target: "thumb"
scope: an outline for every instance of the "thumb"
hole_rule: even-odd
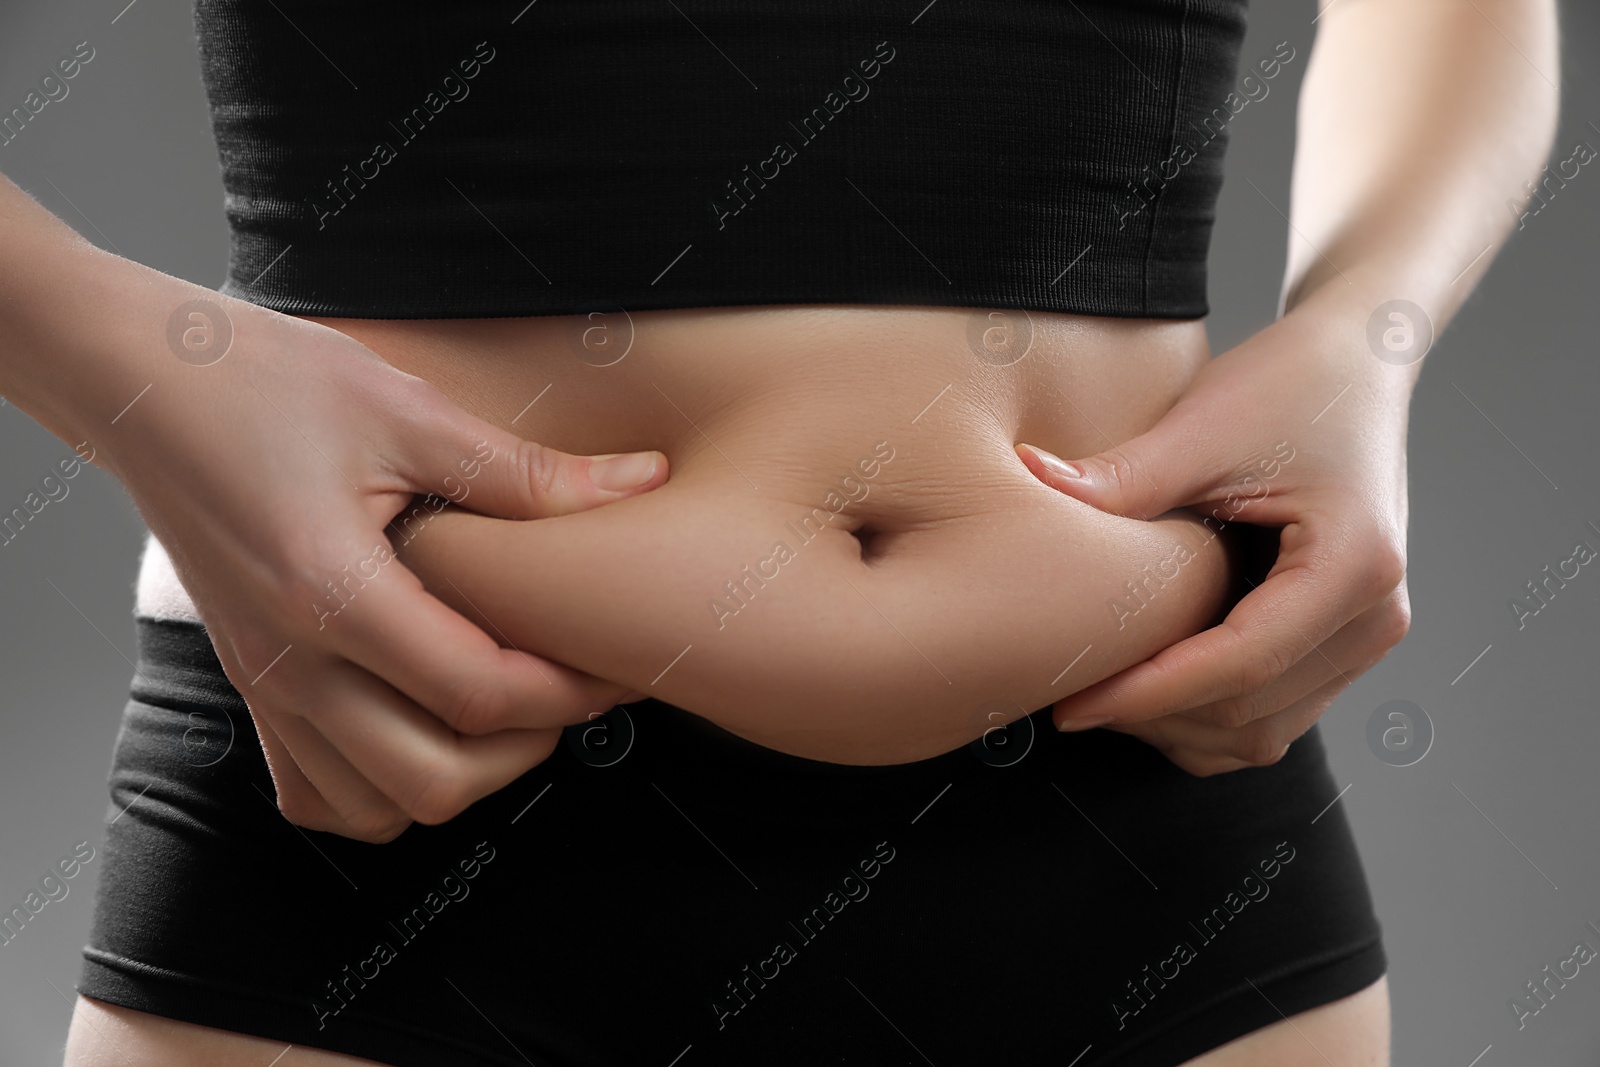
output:
[[[445,433],[416,436],[403,475],[413,480],[413,489],[435,493],[457,505],[485,515],[510,519],[533,519],[578,512],[654,489],[668,480],[668,461],[660,451],[645,451],[589,457],[572,455],[523,438],[463,413]]]
[[[1105,512],[1133,518],[1150,519],[1191,502],[1204,492],[1205,477],[1192,454],[1158,428],[1104,451],[1090,456],[1067,461],[1034,445],[1018,444],[1016,450],[1023,463],[1043,483]]]

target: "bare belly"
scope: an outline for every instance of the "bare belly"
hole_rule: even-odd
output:
[[[1041,485],[1012,450],[1022,440],[1068,457],[1099,452],[1148,428],[1170,407],[1209,356],[1203,324],[972,309],[783,306],[676,310],[613,316],[461,320],[318,320],[361,341],[397,367],[431,381],[468,411],[540,443],[577,454],[661,449],[673,468],[669,483],[649,494],[572,516],[517,523],[446,512],[397,553],[440,596],[514,645],[688,708],[757,743],[811,758],[852,763],[901,763],[946,751],[1149,656],[1206,625],[1222,605],[1228,577],[1224,546],[1186,512],[1147,522],[1107,515]]]
[[[689,309],[594,316],[461,320],[318,319],[372,347],[385,361],[434,383],[471,413],[545,444],[578,454],[660,448],[675,462],[719,445],[704,432],[708,424],[750,434],[795,470],[797,481],[853,464],[862,439],[884,439],[926,453],[968,449],[976,443],[1028,441],[1069,456],[1098,450],[1146,429],[1170,407],[1209,356],[1204,324],[961,308],[780,306],[776,307]],[[952,458],[948,477],[959,481],[966,467]],[[913,512],[916,489],[909,486],[901,501]]]

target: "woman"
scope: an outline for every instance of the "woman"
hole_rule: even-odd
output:
[[[1509,225],[1494,208],[1548,147],[1554,100],[1521,63],[1554,69],[1549,5],[1508,1],[1444,20],[1422,4],[1328,9],[1305,86],[1284,317],[1246,343],[1207,363],[1202,269],[1243,25],[1237,5],[852,15],[822,32],[798,17],[531,7],[510,14],[459,11],[381,27],[348,10],[197,6],[237,245],[224,300],[87,249],[10,187],[3,206],[20,270],[8,271],[6,395],[123,478],[155,533],[141,581],[141,660],[111,780],[116,814],[67,1063],[500,1063],[942,1061],[1223,1064],[1386,1061],[1387,1004],[1376,924],[1315,732],[1289,745],[1403,631],[1404,427],[1416,345],[1367,346],[1368,320],[1402,297],[1443,325]],[[1225,549],[1239,519],[1284,530],[1273,574],[1214,627],[1250,568]],[[558,728],[644,693],[651,697],[558,748]],[[101,310],[68,343],[56,323],[62,292]],[[524,444],[520,432],[567,453],[661,453],[602,466]],[[1065,697],[1059,736],[1027,710]],[[1072,479],[1050,455],[1086,457]]]

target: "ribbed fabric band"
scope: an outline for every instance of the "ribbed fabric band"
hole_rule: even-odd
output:
[[[391,318],[524,316],[600,310],[802,303],[1012,307],[1113,316],[1187,318],[1206,314],[1205,262],[1231,117],[1242,104],[1233,89],[1245,26],[1244,0],[1039,0],[921,5],[723,0],[542,0],[525,8],[497,3],[196,0],[195,17],[227,196],[233,246],[224,292],[286,313]]]

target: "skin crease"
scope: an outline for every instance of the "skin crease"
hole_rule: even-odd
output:
[[[1291,224],[1295,233],[1285,285],[1285,309],[1299,308],[1336,283],[1349,286],[1353,298],[1339,313],[1355,323],[1354,339],[1330,340],[1331,328],[1320,331],[1325,348],[1357,349],[1365,312],[1400,293],[1430,309],[1440,329],[1494,259],[1484,246],[1501,242],[1510,226],[1500,205],[1543,161],[1555,123],[1556,37],[1553,5],[1545,0],[1480,0],[1468,6],[1403,0],[1382,3],[1323,3],[1315,55],[1302,90]],[[1205,1067],[1387,1064],[1387,982],[1380,981],[1367,991],[1275,1024],[1191,1062]],[[81,1000],[68,1051],[69,1067],[127,1062],[119,1048],[138,1062],[173,1064],[266,1064],[284,1050],[274,1043],[193,1027]],[[1416,367],[1390,373],[1399,388],[1355,390],[1348,399],[1362,402],[1331,446],[1356,457],[1357,467],[1393,454],[1404,427],[1377,418],[1386,434],[1360,433],[1361,417],[1405,406]],[[1169,660],[1130,672],[1118,695],[1147,714],[1190,708],[1196,680]],[[1171,753],[1185,749],[1206,762],[1226,757],[1220,735],[1197,729],[1238,715],[1238,707],[1214,710],[1213,721],[1186,725],[1182,715],[1118,725],[1129,732],[1164,722],[1173,733],[1141,733]],[[1393,643],[1395,601],[1378,597],[1348,624],[1354,669]],[[1271,401],[1313,392],[1330,397],[1351,378],[1334,382],[1335,389],[1307,388],[1280,364],[1249,378],[1274,384],[1266,405],[1241,412],[1237,424],[1278,440]],[[1224,700],[1262,693],[1250,717],[1294,707],[1305,673],[1285,670],[1262,676]],[[1404,523],[1402,465],[1398,505],[1391,484],[1369,494],[1376,527]],[[364,1062],[295,1048],[280,1060],[283,1066]],[[1308,712],[1318,714],[1327,701],[1311,701],[1269,737],[1294,736]],[[1235,413],[1216,405],[1208,412],[1210,425],[1227,424]],[[1066,706],[1080,710],[1115,687],[1103,687]],[[1066,458],[1088,455],[1100,445],[1059,451]],[[1314,633],[1329,636],[1329,623],[1319,617]],[[1320,332],[1286,333],[1295,342]]]

